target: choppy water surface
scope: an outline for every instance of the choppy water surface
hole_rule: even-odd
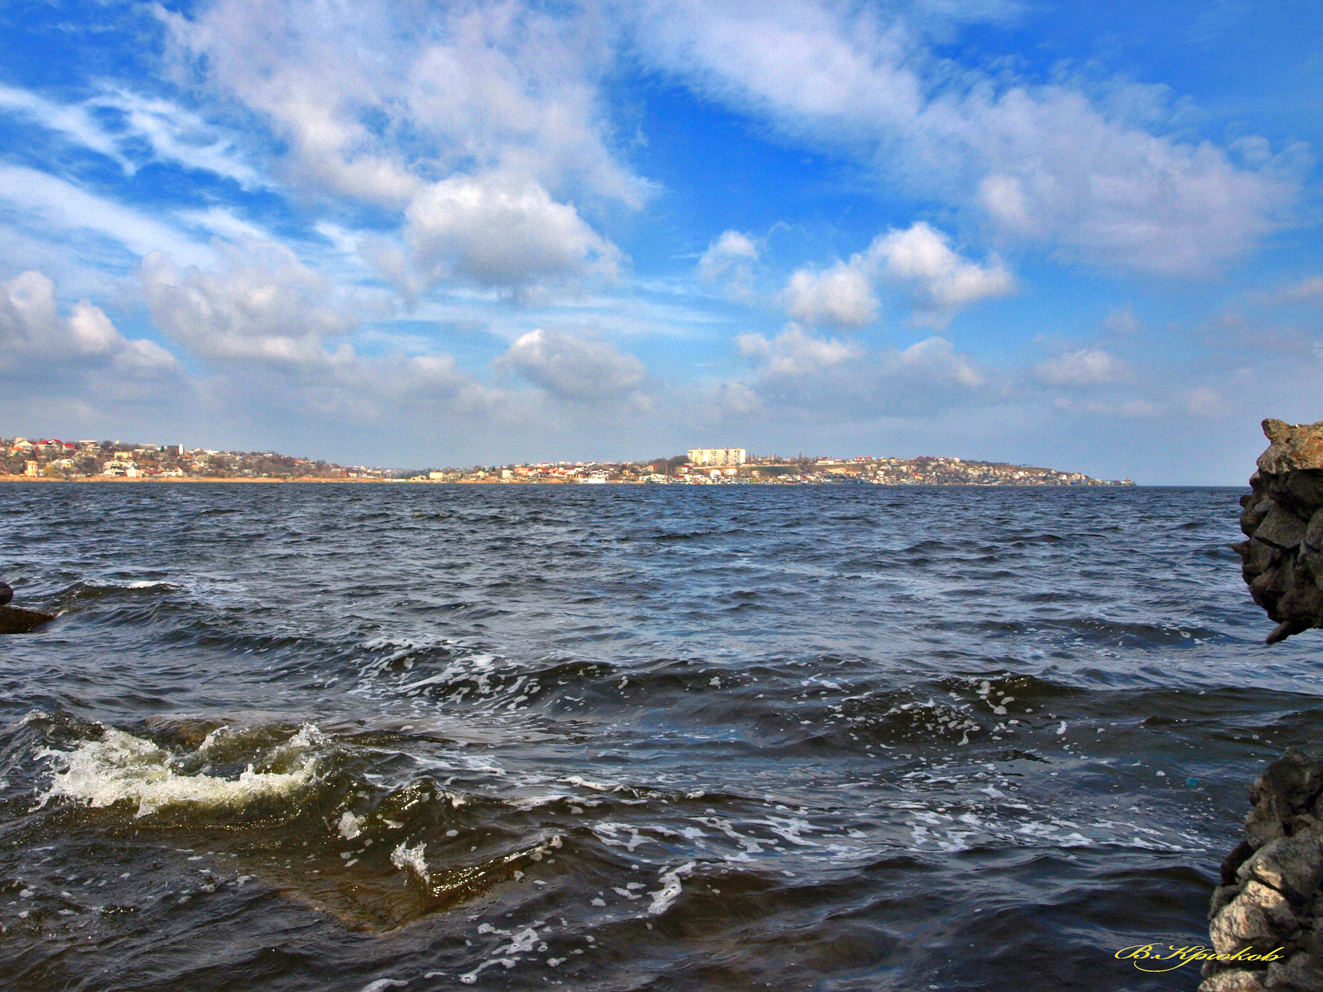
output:
[[[1216,865],[1237,839],[1249,779],[1284,746],[1316,744],[1323,693],[1315,632],[1265,649],[1270,624],[1247,600],[1233,552],[1238,491],[801,488],[5,485],[0,569],[25,605],[61,611],[43,632],[0,639],[0,984],[12,989],[581,989],[1190,989],[1195,967],[1148,977],[1112,953],[1143,941],[1201,943]]]

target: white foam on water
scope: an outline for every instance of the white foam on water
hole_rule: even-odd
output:
[[[338,825],[338,832],[341,837],[346,840],[351,840],[357,838],[361,833],[361,826],[363,821],[350,811],[346,810],[342,815]]]
[[[600,782],[585,779],[577,775],[562,778],[558,781],[599,792],[612,792],[624,788],[623,784],[618,783]]]
[[[391,855],[391,863],[403,871],[412,871],[426,884],[430,884],[430,876],[425,859],[426,843],[421,841],[415,848],[408,848],[405,842],[401,842],[393,851]]]
[[[530,927],[512,936],[512,944],[507,947],[499,948],[493,952],[493,956],[507,956],[531,952],[539,939],[537,931]]]
[[[100,809],[125,800],[139,804],[135,817],[144,817],[163,807],[174,805],[239,808],[259,799],[292,796],[315,781],[316,754],[304,754],[291,772],[256,772],[251,765],[234,780],[205,774],[180,774],[175,771],[176,757],[150,741],[109,727],[101,740],[82,741],[73,751],[42,749],[35,756],[49,760],[54,768],[49,789],[40,797],[39,808],[55,798],[66,798]],[[324,739],[316,728],[306,725],[283,747],[305,749]]]
[[[662,887],[658,891],[647,893],[653,898],[648,910],[649,915],[658,916],[664,914],[681,894],[682,888],[680,877],[688,875],[696,865],[692,861],[662,874],[659,879],[662,883]]]
[[[129,583],[127,588],[136,590],[141,589],[147,589],[161,587],[174,587],[174,583],[163,580],[137,580]]]
[[[393,979],[387,978],[377,980],[364,987],[360,992],[382,992],[389,988],[407,986],[408,980]]]
[[[481,972],[490,967],[501,965],[509,969],[514,967],[516,962],[514,958],[497,958],[497,959],[486,961],[472,971],[459,976],[462,983],[467,984],[474,984]]]

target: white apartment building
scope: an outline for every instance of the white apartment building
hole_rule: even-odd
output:
[[[746,462],[747,454],[746,449],[737,448],[688,449],[687,456],[691,464],[699,466],[726,466],[741,465]]]

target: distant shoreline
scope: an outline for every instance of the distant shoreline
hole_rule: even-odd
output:
[[[23,475],[0,475],[0,482],[21,483],[85,484],[90,483],[139,484],[155,484],[238,483],[242,484],[257,483],[385,483],[380,479],[301,477],[290,478],[258,477],[227,478],[223,477],[182,477],[128,478],[120,476],[96,476],[73,478],[34,477]]]
[[[578,488],[582,483],[558,480],[420,480],[407,479],[299,477],[289,478],[259,477],[182,477],[128,478],[121,476],[97,476],[70,478],[35,477],[23,475],[0,475],[0,483],[53,484],[274,484],[373,484],[377,485],[535,487],[549,486]],[[874,486],[882,488],[968,488],[1025,489],[1069,489],[1138,488],[1133,482],[1123,487],[1113,484],[1029,484],[971,482],[955,483],[926,482],[908,483],[812,482],[781,483],[761,481],[741,484],[764,487],[826,487],[846,485]],[[694,488],[681,482],[665,484],[639,480],[609,481],[604,485],[621,486],[675,486]],[[1178,486],[1173,488],[1201,488]]]

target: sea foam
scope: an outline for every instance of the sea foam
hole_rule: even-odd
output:
[[[308,752],[297,757],[295,767],[289,772],[257,772],[251,764],[234,779],[204,774],[182,774],[175,771],[176,756],[146,739],[111,728],[98,740],[84,740],[72,751],[41,749],[36,756],[50,761],[54,769],[49,789],[42,795],[39,807],[56,798],[66,798],[93,807],[108,807],[123,801],[138,803],[136,817],[143,817],[171,804],[238,808],[260,798],[287,797],[309,786],[315,778],[316,755]],[[308,749],[320,735],[313,726],[305,726],[283,746],[287,749]]]

